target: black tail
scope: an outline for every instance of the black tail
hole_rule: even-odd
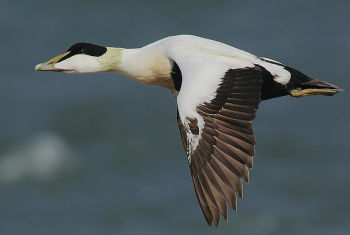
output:
[[[283,96],[288,95],[295,97],[299,97],[311,95],[326,95],[331,96],[343,90],[338,87],[326,82],[313,79],[309,77],[303,73],[293,68],[289,67],[279,64],[279,65],[284,67],[291,75],[290,81],[285,85],[279,83],[274,80],[274,76],[267,70],[263,67],[259,65],[255,65],[261,68],[263,83],[261,93],[261,99],[264,100]]]

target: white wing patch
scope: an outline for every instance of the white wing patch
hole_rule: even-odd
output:
[[[176,62],[181,69],[182,77],[182,82],[181,89],[177,97],[178,108],[180,118],[184,126],[189,130],[189,123],[186,118],[195,118],[198,122],[199,132],[198,136],[188,131],[187,136],[189,156],[197,148],[204,126],[204,119],[196,112],[196,107],[201,104],[208,103],[215,98],[217,89],[226,72],[230,69],[253,68],[257,64],[262,66],[268,70],[274,77],[275,81],[284,85],[289,82],[291,75],[283,66],[265,61],[249,53],[216,41],[185,35],[183,36],[171,37],[164,41],[164,45],[166,49],[166,54],[169,59]]]
[[[215,98],[217,89],[223,78],[227,70],[232,69],[254,67],[254,64],[249,61],[244,60],[233,57],[205,54],[201,48],[195,48],[191,47],[191,51],[185,49],[188,47],[181,47],[177,46],[172,48],[169,52],[169,58],[175,61],[181,69],[182,77],[182,86],[177,98],[178,109],[180,118],[187,131],[188,151],[188,157],[195,151],[199,143],[204,125],[204,121],[201,115],[198,114],[196,108],[199,104],[209,103]],[[199,131],[197,136],[189,131],[189,122],[187,118],[193,119],[197,119]],[[191,161],[190,156],[187,160]]]
[[[283,85],[287,85],[291,78],[291,74],[289,71],[285,70],[283,66],[280,62],[266,58],[261,58],[265,60],[263,60],[256,63],[262,66],[270,72],[274,77],[274,81],[275,81]],[[268,61],[270,61],[274,63],[269,63]],[[273,64],[275,63],[279,63],[277,64]],[[282,65],[277,65],[280,64]]]

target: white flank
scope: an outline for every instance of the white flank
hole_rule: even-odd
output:
[[[289,71],[285,70],[283,66],[278,65],[264,61],[260,61],[256,63],[262,66],[271,73],[274,77],[274,81],[275,81],[283,85],[285,85],[290,81],[291,77],[291,75]],[[275,62],[274,60],[273,62]],[[279,63],[278,61],[277,63]]]

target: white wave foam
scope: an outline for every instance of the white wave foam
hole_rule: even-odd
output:
[[[43,133],[15,146],[6,153],[0,158],[0,182],[11,182],[27,178],[30,178],[40,180],[49,180],[54,178],[57,174],[71,165],[72,161],[72,154],[62,138],[52,133]]]

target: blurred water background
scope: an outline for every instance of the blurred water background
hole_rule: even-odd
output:
[[[42,0],[22,1],[1,0],[0,15],[0,202],[0,234],[22,235],[91,234],[315,234],[350,234],[349,141],[349,123],[350,1],[302,1],[216,1],[212,0],[178,1],[143,0],[131,1],[92,1],[74,0],[46,1]],[[244,185],[244,199],[238,201],[238,213],[230,211],[228,223],[222,221],[220,229],[208,227],[200,210],[193,188],[185,154],[182,148],[176,121],[176,103],[170,92],[162,88],[141,85],[116,74],[75,75],[35,72],[34,66],[64,51],[72,44],[80,41],[118,47],[139,47],[167,36],[177,34],[192,34],[218,40],[261,56],[272,58],[299,69],[312,77],[336,84],[347,91],[333,97],[309,97],[298,99],[287,97],[263,102],[254,123],[257,139],[257,151],[249,185]]]

